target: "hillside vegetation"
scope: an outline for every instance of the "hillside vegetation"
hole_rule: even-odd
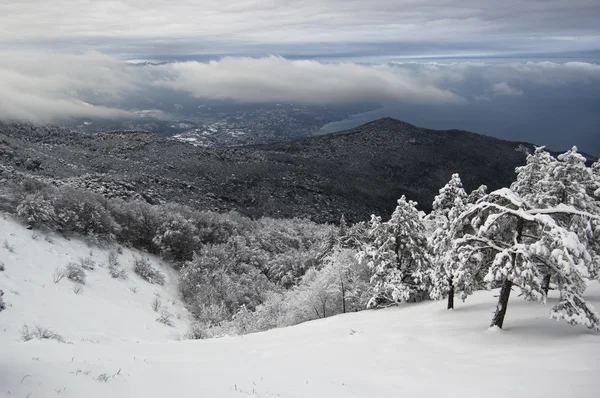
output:
[[[368,219],[371,214],[386,214],[393,211],[397,199],[403,195],[419,203],[420,209],[430,210],[433,198],[454,172],[463,176],[465,186],[469,191],[484,183],[492,190],[509,185],[514,178],[514,168],[525,163],[525,149],[532,150],[533,145],[510,142],[458,130],[440,131],[421,128],[393,119],[382,119],[346,132],[304,139],[290,143],[227,149],[197,147],[144,132],[126,132],[85,134],[54,127],[40,127],[18,124],[0,124],[0,178],[14,179],[22,175],[36,176],[54,184],[65,184],[123,199],[139,199],[152,204],[176,202],[201,210],[227,211],[232,210],[254,218],[264,216],[283,218],[303,217],[318,222],[337,222],[343,214],[350,223]]]

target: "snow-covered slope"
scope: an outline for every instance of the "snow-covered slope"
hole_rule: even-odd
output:
[[[0,352],[0,397],[135,397],[154,398],[179,397],[314,397],[318,398],[387,397],[544,397],[597,397],[600,384],[600,335],[581,327],[574,327],[548,319],[548,306],[522,301],[514,291],[508,310],[504,330],[487,330],[495,304],[494,292],[478,292],[452,311],[446,311],[443,302],[427,302],[382,310],[353,313],[252,335],[197,341],[166,341],[176,332],[153,321],[156,314],[149,309],[155,287],[137,279],[127,282],[104,279],[106,270],[96,269],[82,295],[75,295],[64,280],[55,286],[50,279],[54,267],[89,250],[84,244],[75,241],[46,244],[41,241],[31,242],[30,231],[17,230],[12,238],[5,229],[15,224],[0,220],[0,231],[15,242],[15,254],[0,248],[7,270],[0,274],[0,287],[7,291],[8,309],[0,314]],[[19,342],[17,331],[22,322],[38,321],[52,327],[74,344],[66,344],[50,340]],[[586,297],[600,309],[600,286],[593,284]],[[140,290],[133,296],[128,288],[133,282]],[[94,344],[81,337],[99,340]],[[30,271],[15,270],[20,266]]]
[[[77,343],[83,341],[103,343],[174,340],[189,328],[189,316],[177,294],[177,273],[158,259],[145,253],[123,248],[118,260],[122,267],[128,271],[128,280],[113,279],[108,273],[108,255],[111,250],[116,250],[118,246],[103,248],[88,244],[78,239],[67,240],[57,235],[47,235],[29,230],[15,221],[0,218],[0,260],[4,265],[5,270],[0,272],[0,289],[4,291],[7,309],[0,314],[0,345],[20,340],[22,327],[25,323],[31,327],[35,324],[51,329],[70,342]],[[79,294],[74,294],[75,283],[65,277],[56,284],[53,279],[55,270],[63,268],[70,262],[77,262],[81,258],[89,258],[97,264],[95,270],[86,272],[86,281]],[[153,266],[160,269],[167,279],[164,286],[148,283],[132,271],[133,256],[148,258]],[[160,314],[153,310],[152,304],[156,297],[172,315],[172,327],[155,321]]]

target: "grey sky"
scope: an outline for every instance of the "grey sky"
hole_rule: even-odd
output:
[[[193,54],[214,54],[243,55],[311,53],[371,52],[373,47],[383,47],[388,55],[462,55],[487,56],[600,50],[600,3],[596,0],[508,0],[502,1],[452,0],[245,0],[232,2],[219,0],[5,0],[0,3],[0,48],[5,50],[60,49],[64,51],[96,50],[122,57],[150,57],[154,54],[174,57]]]
[[[508,128],[515,134],[538,130],[562,146],[576,136],[596,153],[600,153],[597,130],[600,120],[596,110],[600,99],[600,0],[370,0],[237,0],[0,0],[0,119],[52,123],[75,117],[126,119],[151,109],[151,115],[167,119],[174,104],[185,99],[224,99],[242,102],[295,102],[311,104],[364,103],[401,104],[400,116],[426,125],[437,117],[436,128],[452,128],[477,119],[479,123],[465,126],[483,132]],[[160,65],[132,65],[125,60],[167,61]],[[561,119],[543,125],[550,115]],[[545,143],[545,136],[535,137],[536,143]],[[519,122],[511,116],[521,111]],[[550,132],[553,125],[562,132]],[[514,139],[509,133],[496,134]],[[165,97],[174,102],[166,105]]]

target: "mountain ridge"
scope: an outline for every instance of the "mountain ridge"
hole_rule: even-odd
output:
[[[5,179],[10,180],[28,175],[55,184],[67,184],[124,199],[137,198],[151,203],[178,202],[200,209],[223,211],[235,210],[252,217],[268,216],[281,218],[306,217],[319,222],[336,222],[343,213],[350,222],[365,220],[372,214],[388,215],[402,194],[420,203],[421,209],[428,210],[435,195],[454,173],[459,173],[468,191],[486,183],[491,189],[509,185],[515,177],[514,168],[525,163],[525,152],[533,149],[533,144],[507,141],[459,130],[441,131],[421,128],[392,118],[384,118],[343,132],[304,138],[295,141],[235,148],[205,148],[163,138],[156,133],[134,132],[80,133],[52,127],[0,124],[0,161]]]

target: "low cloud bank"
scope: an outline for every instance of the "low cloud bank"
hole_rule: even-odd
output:
[[[174,104],[165,104],[163,95],[167,90],[171,99],[179,95],[204,99],[227,99],[247,103],[289,102],[311,104],[332,104],[360,102],[394,102],[424,105],[439,105],[474,102],[484,98],[492,100],[497,97],[527,96],[530,87],[561,87],[578,84],[600,84],[600,66],[595,64],[538,62],[495,64],[472,63],[468,62],[449,64],[427,63],[395,63],[379,65],[365,65],[357,63],[327,63],[303,60],[289,60],[274,56],[258,58],[227,57],[217,61],[172,63],[157,65],[147,63],[133,65],[97,52],[78,54],[45,54],[29,55],[5,53],[0,55],[0,119],[45,123],[52,123],[76,117],[106,118],[111,119],[135,117],[141,109],[173,109]]]

